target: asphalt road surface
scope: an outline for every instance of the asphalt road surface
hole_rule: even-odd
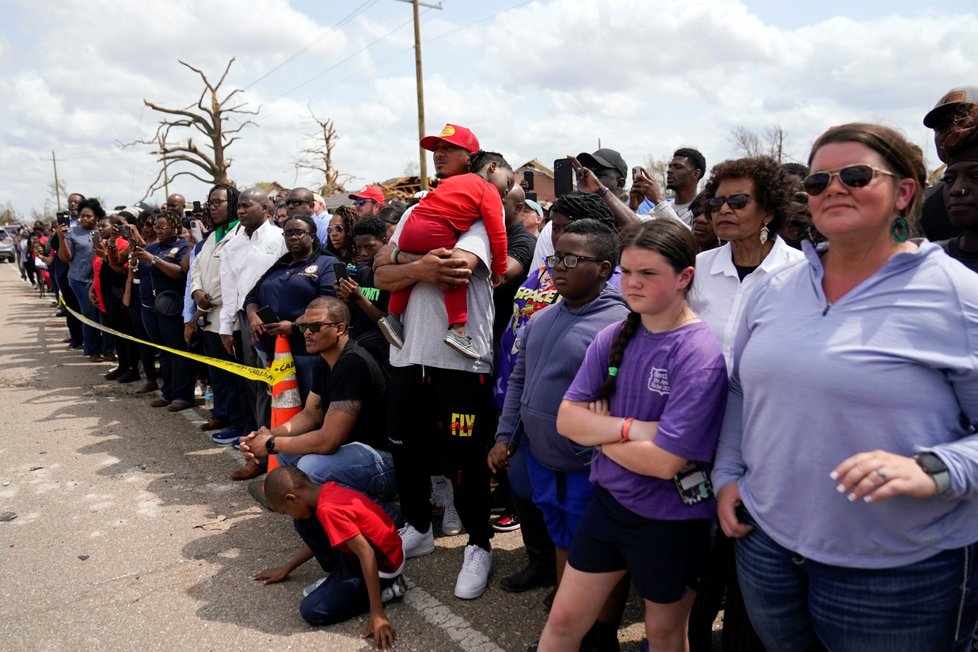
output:
[[[232,483],[226,476],[241,463],[237,451],[215,445],[196,426],[205,419],[202,408],[172,414],[150,408],[148,398],[134,394],[136,387],[103,380],[112,364],[92,364],[79,352],[65,351],[65,320],[54,317],[49,297],[41,300],[11,264],[0,264],[0,545],[0,646],[4,650],[369,650],[370,644],[361,638],[365,617],[326,628],[309,628],[297,613],[303,587],[322,576],[312,560],[281,584],[262,586],[249,578],[254,571],[284,563],[301,543],[286,517],[263,510],[248,494],[245,483]],[[474,601],[457,600],[452,593],[466,535],[436,538],[436,553],[408,561],[405,574],[411,588],[402,600],[388,606],[387,612],[399,636],[397,650],[521,650],[537,639],[546,620],[543,588],[516,595],[500,590],[497,580],[520,569],[525,559],[518,531],[494,537],[494,574],[486,594]],[[633,594],[620,635],[623,650],[637,650],[643,635],[640,610]]]

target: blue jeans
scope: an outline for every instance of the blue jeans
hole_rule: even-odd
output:
[[[736,541],[736,557],[739,582],[751,621],[767,649],[787,652],[816,650],[873,652],[964,651],[968,649],[978,617],[978,580],[974,557],[978,550],[978,544],[942,552],[922,561],[895,568],[879,569],[848,568],[823,564],[800,556],[780,546],[755,525],[754,532]]]
[[[324,582],[305,598],[300,603],[300,614],[307,623],[314,626],[321,626],[339,623],[369,611],[369,597],[358,557],[345,554],[332,547],[327,536],[316,518],[305,520],[297,520],[293,522],[296,530],[305,543],[313,552],[316,559],[329,575]],[[394,583],[397,578],[379,578],[382,589]]]
[[[340,447],[333,453],[328,455],[316,454],[297,455],[279,454],[278,459],[281,464],[295,466],[307,474],[314,483],[321,484],[332,481],[357,491],[382,500],[393,498],[397,492],[392,456],[389,452],[379,451],[359,442],[351,442]]]
[[[92,283],[68,278],[69,285],[77,300],[80,314],[95,322],[99,322],[99,310],[89,302],[88,291]],[[83,351],[84,355],[102,354],[101,331],[87,324],[82,323]]]

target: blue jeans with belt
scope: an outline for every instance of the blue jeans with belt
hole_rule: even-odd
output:
[[[915,652],[927,650],[963,652],[968,650],[978,617],[978,575],[975,565],[978,544],[938,553],[922,561],[894,568],[876,569],[851,568],[828,565],[805,558],[779,545],[752,522],[756,529],[736,542],[737,574],[750,619],[766,648],[786,652],[814,650],[876,652]]]
[[[321,484],[332,481],[383,501],[393,498],[397,492],[392,456],[389,452],[377,450],[361,442],[352,442],[341,446],[333,454],[311,454],[299,455],[279,454],[278,459],[281,464],[295,466],[307,474],[314,483]]]

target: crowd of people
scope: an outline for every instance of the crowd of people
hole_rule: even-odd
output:
[[[365,613],[378,650],[391,648],[397,636],[383,605],[405,594],[404,570],[410,559],[435,551],[435,522],[446,535],[466,533],[454,593],[460,599],[478,599],[490,585],[493,531],[520,528],[527,563],[498,584],[509,593],[556,586],[544,601],[550,615],[533,650],[615,650],[630,586],[642,597],[647,650],[711,650],[716,613],[722,608],[724,650],[968,650],[978,622],[978,173],[978,88],[948,92],[925,117],[945,167],[939,182],[929,186],[921,150],[892,128],[863,122],[833,126],[817,137],[806,164],[782,164],[766,156],[725,160],[710,168],[697,149],[679,148],[668,165],[666,189],[610,147],[568,158],[577,186],[550,203],[531,200],[504,155],[482,149],[474,132],[454,123],[420,143],[433,154],[436,189],[402,203],[370,185],[331,213],[307,187],[273,193],[218,184],[188,213],[184,196],[170,195],[164,207],[131,206],[108,215],[98,201],[72,193],[65,218],[16,234],[22,276],[34,284],[43,269],[68,316],[67,346],[95,362],[118,361],[105,380],[137,382],[155,409],[179,411],[195,405],[198,384],[213,399],[204,425],[215,443],[239,447],[244,461],[231,480],[264,479],[267,504],[292,518],[303,546],[282,566],[256,571],[254,580],[276,583],[313,558],[327,576],[305,589],[299,612],[310,625],[328,625]],[[195,351],[217,360],[265,369],[284,340],[294,360],[301,412],[271,428],[269,393],[265,384],[170,351]],[[134,336],[148,345],[112,336],[92,323]]]

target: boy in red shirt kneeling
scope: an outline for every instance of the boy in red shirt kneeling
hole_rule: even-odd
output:
[[[406,589],[402,575],[405,560],[401,541],[394,522],[378,505],[365,495],[332,482],[317,486],[297,467],[281,466],[272,471],[265,480],[266,498],[272,508],[293,518],[296,529],[307,546],[283,567],[257,572],[253,578],[267,583],[281,581],[294,569],[314,556],[329,576],[307,594],[300,606],[301,616],[311,625],[328,625],[344,621],[369,611],[369,620],[365,636],[373,636],[377,650],[391,650],[397,635],[385,613],[383,603],[402,596]]]

